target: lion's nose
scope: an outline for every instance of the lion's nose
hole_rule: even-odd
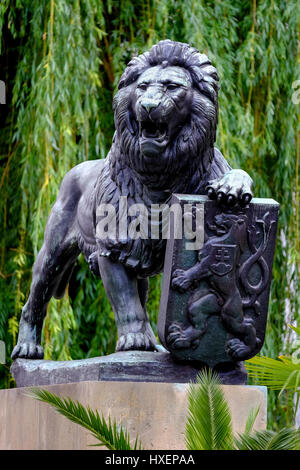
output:
[[[146,99],[148,100],[143,100],[142,104],[141,102],[143,108],[145,108],[148,113],[149,114],[152,110],[157,108],[159,104],[159,101],[151,99]]]

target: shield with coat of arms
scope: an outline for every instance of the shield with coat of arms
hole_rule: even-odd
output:
[[[173,195],[172,203],[181,205],[183,214],[185,204],[190,204],[203,214],[200,224],[195,221],[195,234],[199,234],[203,244],[194,249],[186,249],[193,245],[185,237],[183,220],[170,220],[170,232],[171,236],[167,243],[162,291],[159,314],[158,331],[160,340],[177,361],[204,364],[210,367],[227,367],[253,357],[259,352],[264,342],[265,332],[279,209],[279,205],[275,200],[254,198],[248,207],[222,210],[216,203],[205,196],[185,195]],[[179,239],[174,237],[174,227],[182,224],[183,237]]]
[[[216,244],[212,245],[213,253],[213,263],[211,266],[211,271],[217,275],[222,276],[230,272],[233,268],[235,260],[235,256],[237,245]]]

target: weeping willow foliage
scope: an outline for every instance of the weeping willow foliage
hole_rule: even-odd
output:
[[[187,42],[207,54],[219,72],[221,84],[217,145],[233,167],[245,169],[255,181],[255,196],[272,197],[281,203],[280,217],[267,331],[263,354],[273,357],[292,351],[292,339],[286,324],[299,325],[299,299],[296,294],[299,287],[299,206],[300,104],[293,98],[293,83],[300,79],[300,14],[297,0],[81,0],[2,0],[0,4],[0,79],[5,81],[7,89],[7,104],[0,106],[0,284],[0,338],[6,342],[8,356],[16,341],[20,312],[29,292],[32,264],[41,245],[46,221],[64,175],[71,167],[85,160],[105,157],[110,146],[113,132],[112,98],[121,74],[131,57],[144,51],[163,38]],[[51,300],[43,333],[46,358],[63,359],[90,357],[113,351],[116,337],[113,315],[100,281],[89,272],[85,262],[80,257],[70,284],[68,294],[60,301]],[[160,277],[152,279],[148,307],[152,324],[156,323],[160,291]],[[277,422],[283,417],[286,404],[271,395],[269,409],[278,408]],[[1,386],[10,386],[9,370],[1,366]]]

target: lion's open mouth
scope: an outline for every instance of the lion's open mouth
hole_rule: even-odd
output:
[[[148,120],[149,121],[139,121],[139,136],[140,148],[143,155],[152,158],[162,154],[169,142],[168,133],[168,125],[165,123],[156,122]]]
[[[168,127],[166,123],[162,123],[150,121],[141,121],[140,124],[140,137],[144,139],[149,139],[154,140],[157,142],[163,142],[165,139],[167,135]]]

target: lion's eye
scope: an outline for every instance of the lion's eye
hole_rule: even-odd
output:
[[[138,85],[138,88],[142,90],[146,90],[147,89],[147,85],[143,83],[142,83]]]
[[[167,86],[167,90],[171,90],[169,91],[176,90],[178,87],[178,85],[174,84],[168,84]]]

